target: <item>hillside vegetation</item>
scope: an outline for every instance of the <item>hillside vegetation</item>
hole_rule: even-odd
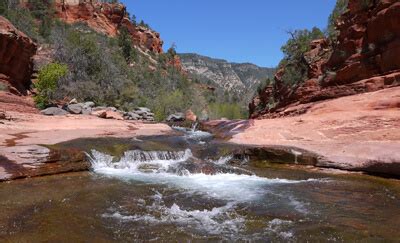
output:
[[[37,67],[39,74],[46,73],[55,73],[62,65],[64,73],[51,80],[51,87],[48,86],[50,80],[43,79],[44,75],[39,75],[38,84],[34,85],[37,93],[35,99],[39,108],[44,108],[55,103],[65,102],[70,99],[75,98],[81,101],[94,101],[97,105],[118,107],[116,108],[127,111],[139,106],[149,107],[155,114],[157,120],[162,121],[171,113],[182,112],[191,108],[196,114],[216,118],[226,117],[230,119],[241,118],[247,115],[243,110],[237,113],[236,104],[231,104],[227,106],[217,98],[217,94],[213,91],[211,92],[191,79],[177,66],[172,64],[176,58],[176,52],[173,46],[165,53],[158,54],[143,50],[132,42],[125,29],[121,28],[117,37],[112,37],[99,33],[82,23],[72,24],[66,24],[55,17],[52,3],[44,0],[33,0],[30,8],[22,8],[12,2],[1,0],[0,7],[0,14],[9,19],[13,24],[41,46],[50,50],[52,63]],[[142,20],[141,26],[146,26]]]

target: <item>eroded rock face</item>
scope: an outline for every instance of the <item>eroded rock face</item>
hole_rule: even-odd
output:
[[[271,118],[290,115],[297,115],[307,111],[306,106],[301,110],[293,110],[292,107],[313,102],[373,91],[400,85],[400,2],[396,0],[369,1],[349,0],[348,10],[340,19],[337,24],[337,28],[340,32],[338,39],[338,43],[333,49],[326,40],[316,40],[311,43],[311,50],[304,55],[309,66],[308,79],[295,89],[290,91],[283,83],[282,77],[285,70],[279,70],[276,75],[274,87],[268,87],[257,97],[249,104],[251,118]],[[274,106],[268,105],[272,97],[275,102]]]
[[[31,83],[31,76],[33,68],[33,56],[36,51],[36,44],[28,37],[23,33],[15,28],[8,20],[1,16],[0,17],[0,82],[6,85],[11,92],[18,94],[25,94],[29,88]]]
[[[349,10],[341,19],[337,26],[341,33],[338,38],[339,44],[326,64],[325,69],[336,73],[335,78],[328,78],[324,80],[324,85],[343,84],[351,83],[377,75],[381,75],[395,70],[400,69],[400,63],[399,59],[400,53],[400,2],[396,0],[375,1],[376,3],[371,2],[368,6],[360,1],[352,0],[349,4]]]
[[[92,3],[86,2],[78,5],[74,4],[60,3],[56,3],[56,13],[58,17],[68,23],[84,22],[85,23],[98,32],[111,36],[116,36],[121,27],[126,27],[132,37],[133,42],[144,49],[156,53],[162,53],[163,42],[160,37],[160,34],[154,31],[134,24],[130,21],[126,8],[123,4],[99,3]]]

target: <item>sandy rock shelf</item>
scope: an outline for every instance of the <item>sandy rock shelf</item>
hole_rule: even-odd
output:
[[[312,152],[318,155],[318,160],[315,166],[382,174],[400,178],[400,86],[375,92],[345,97],[323,102],[313,103],[307,113],[299,116],[272,119],[233,121],[213,121],[203,124],[203,128],[215,133],[221,137],[228,138],[231,143],[265,147],[274,146],[281,146],[297,148]]]

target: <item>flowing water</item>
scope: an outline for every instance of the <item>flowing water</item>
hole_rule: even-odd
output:
[[[232,155],[235,147],[214,141],[209,134],[200,131],[179,129],[185,135],[174,137],[157,137],[118,141],[110,140],[88,140],[76,141],[59,146],[85,146],[92,165],[92,171],[30,179],[0,184],[0,240],[18,242],[55,241],[82,242],[185,241],[263,241],[281,242],[326,241],[338,242],[347,241],[400,241],[400,185],[398,181],[355,175],[329,175],[285,166],[259,167],[260,161],[256,162],[244,157],[239,158]]]

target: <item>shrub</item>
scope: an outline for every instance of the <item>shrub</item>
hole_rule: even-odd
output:
[[[37,106],[42,109],[47,107],[50,103],[51,93],[55,91],[57,87],[57,83],[59,79],[60,79],[66,75],[68,71],[68,67],[64,64],[54,63],[50,63],[42,68],[39,72],[38,81],[35,85],[36,91],[37,89],[37,94],[34,98]]]

